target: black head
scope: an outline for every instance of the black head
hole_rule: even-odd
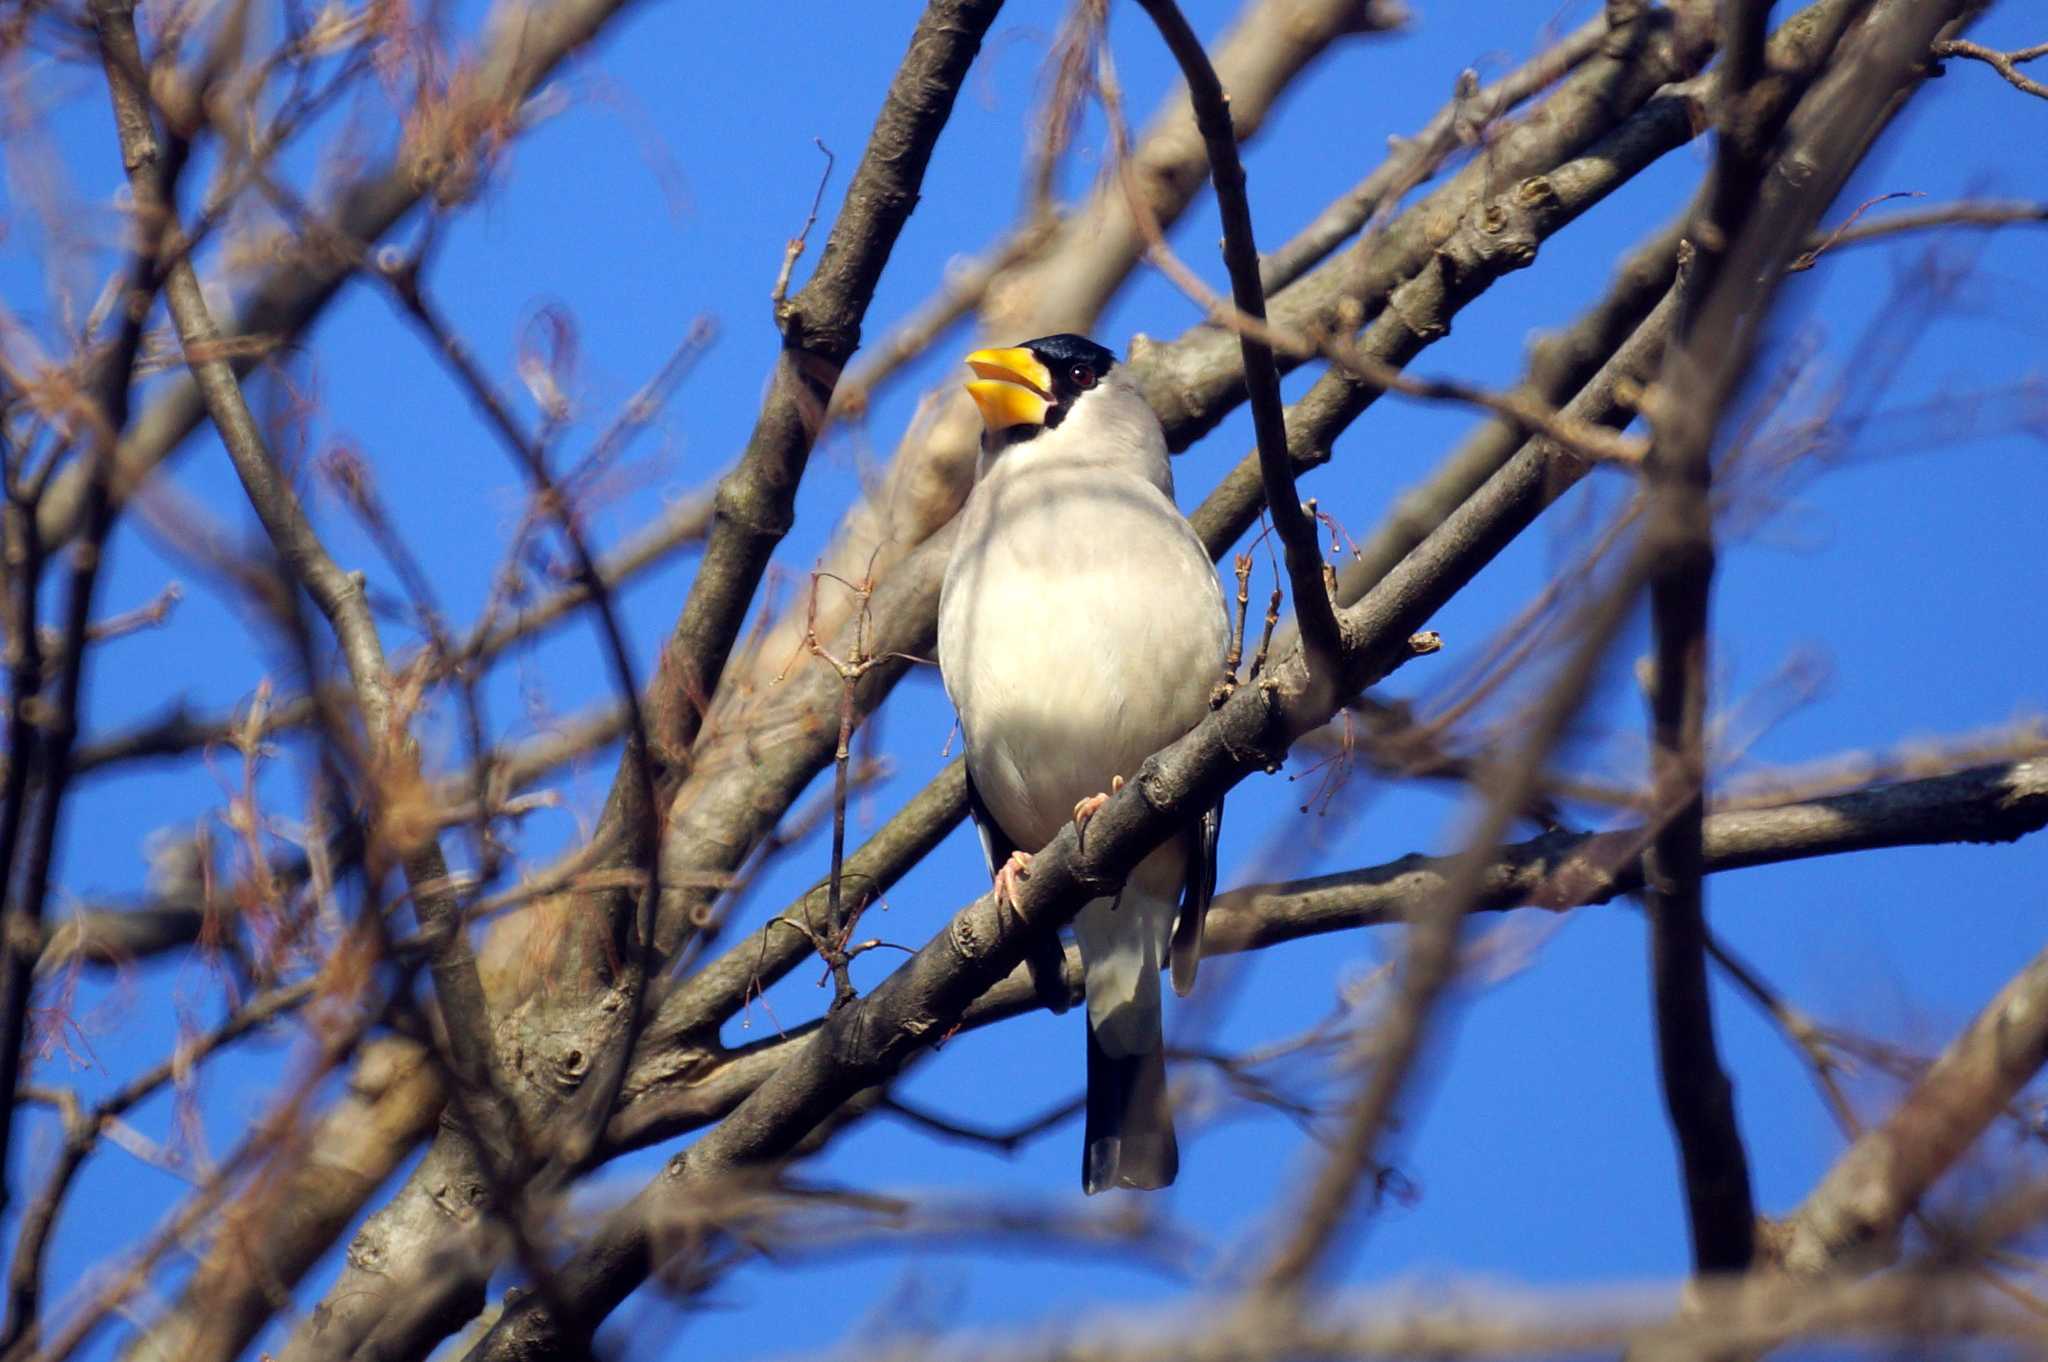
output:
[[[1097,385],[1116,366],[1117,358],[1112,351],[1079,334],[1061,333],[1024,342],[1020,348],[1031,351],[1045,366],[1052,378],[1053,413],[1049,413],[1047,426],[1057,426],[1059,416],[1080,393]]]
[[[1099,386],[1117,364],[1114,353],[1082,336],[1063,332],[1010,347],[977,351],[965,358],[978,377],[966,385],[982,413],[985,427],[984,448],[992,453],[1060,426],[1081,397]]]

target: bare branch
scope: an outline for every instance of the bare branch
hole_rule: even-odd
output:
[[[206,1245],[192,1279],[169,1309],[132,1335],[120,1355],[129,1362],[159,1362],[163,1359],[226,1359],[238,1356],[293,1288],[438,1120],[446,1098],[439,1070],[419,1044],[399,1038],[381,1038],[359,1051],[342,1097],[305,1130],[297,1151],[240,1189],[222,1207],[219,1218],[226,1226],[261,1227],[261,1233],[219,1233]]]
[[[10,1265],[5,1327],[0,1329],[0,1348],[10,1349],[31,1335],[41,1294],[45,1252],[60,1209],[75,1176],[108,1125],[175,1078],[181,1078],[216,1051],[307,1002],[315,993],[312,983],[287,985],[253,999],[208,1033],[188,1041],[181,1039],[172,1056],[122,1085],[95,1105],[91,1112],[65,1121],[65,1143],[39,1195],[23,1215],[19,1239]]]
[[[1824,798],[1708,815],[1703,830],[1703,870],[1710,874],[1797,859],[1903,846],[2011,841],[2048,827],[2048,762],[2037,759],[1870,787]],[[1250,886],[1217,896],[1208,927],[1219,952],[1256,949],[1301,935],[1395,923],[1442,884],[1451,863],[1450,858],[1410,856],[1383,866],[1328,875],[1278,886]],[[1608,901],[1637,891],[1643,884],[1641,858],[1649,828],[1589,834],[1554,833],[1502,848],[1486,874],[1475,912],[1530,906],[1556,910]]]
[[[1175,1310],[1150,1319],[1123,1316],[1100,1324],[1063,1327],[1051,1338],[1004,1339],[982,1330],[969,1345],[911,1337],[863,1353],[874,1362],[1164,1362],[1224,1358],[1250,1362],[1311,1358],[1332,1362],[1389,1362],[1421,1356],[1461,1359],[1525,1359],[1614,1354],[1626,1349],[1657,1356],[1753,1356],[1802,1340],[1828,1340],[1867,1348],[1930,1351],[2002,1341],[2019,1352],[2040,1346],[2042,1326],[2035,1315],[1989,1302],[1973,1274],[1936,1269],[1857,1283],[1779,1282],[1751,1293],[1705,1284],[1694,1294],[1695,1309],[1677,1321],[1669,1319],[1667,1293],[1653,1292],[1616,1299],[1578,1296],[1561,1300],[1445,1282],[1454,1304],[1418,1303],[1414,1295],[1339,1296],[1324,1309],[1304,1310],[1290,1302],[1265,1302],[1240,1310]]]
[[[665,698],[655,737],[658,760],[682,763],[701,726],[703,700],[715,691],[770,554],[789,526],[795,493],[842,368],[859,343],[862,320],[898,235],[916,201],[924,171],[966,72],[1000,6],[1000,0],[933,0],[921,20],[884,103],[815,272],[795,298],[776,306],[776,322],[784,342],[760,417],[738,466],[721,480],[706,552],[664,656],[658,687]]]
[[[2048,86],[2025,75],[2018,68],[2019,64],[2032,61],[2048,55],[2048,42],[2003,52],[1966,40],[1935,41],[1931,49],[1936,58],[1963,57],[1987,63],[2014,87],[2026,93],[2048,100]]]
[[[1473,72],[1461,73],[1454,96],[1414,134],[1391,142],[1390,155],[1355,187],[1329,205],[1289,241],[1263,258],[1260,281],[1269,295],[1294,282],[1369,221],[1384,214],[1408,192],[1425,181],[1455,152],[1486,139],[1508,112],[1545,90],[1598,52],[1609,36],[1609,20],[1603,15],[1590,20],[1488,86],[1477,87]]]
[[[1897,847],[2013,841],[2048,829],[2048,760],[1989,765],[1768,807],[1712,814],[1705,825],[1705,869],[1712,874],[1805,859]],[[1385,864],[1277,884],[1247,886],[1217,896],[1205,928],[1204,958],[1261,949],[1335,932],[1401,925],[1445,895],[1458,858],[1410,855]],[[721,1054],[701,1040],[703,1032],[650,1033],[609,1133],[609,1148],[625,1151],[672,1139],[722,1118],[779,1068],[817,1027],[814,1022],[760,1045]],[[1636,827],[1595,834],[1553,833],[1496,849],[1481,872],[1471,912],[1534,908],[1555,912],[1606,903],[1641,890],[1643,853],[1655,828]],[[1043,1006],[1027,975],[1020,969],[983,994],[961,1015],[961,1030],[990,1025]],[[1071,1000],[1081,997],[1079,953],[1070,949],[1065,973]]]
[[[190,259],[180,256],[167,269],[165,292],[193,377],[251,503],[288,571],[311,595],[336,634],[380,771],[387,756],[404,762],[400,720],[393,711],[382,647],[358,575],[344,572],[321,544],[296,494],[268,450],[229,361],[217,356],[218,335]],[[493,1128],[479,1133],[485,1139],[512,1144],[517,1118],[493,1096],[499,1090],[489,1014],[456,905],[444,889],[420,891],[422,886],[445,885],[447,868],[432,842],[405,849],[406,868],[421,919],[438,938],[431,969],[448,1028],[452,1059],[460,1080]],[[97,13],[109,84],[115,95],[122,154],[139,209],[162,226],[165,241],[175,243],[179,236],[174,206],[160,197],[150,111],[130,73],[144,69],[131,10],[123,0],[106,0]]]
[[[1745,1271],[1753,1255],[1754,1202],[1729,1079],[1719,1060],[1706,969],[1707,932],[1702,891],[1711,586],[1716,563],[1710,495],[1712,441],[1723,414],[1720,404],[1749,360],[1731,335],[1699,326],[1716,288],[1756,289],[1753,278],[1722,272],[1722,260],[1747,229],[1780,111],[1763,108],[1754,96],[1763,65],[1770,7],[1766,0],[1723,0],[1719,12],[1725,47],[1715,98],[1719,135],[1703,201],[1686,229],[1692,263],[1681,269],[1678,331],[1666,353],[1660,391],[1684,395],[1685,417],[1658,407],[1653,444],[1643,466],[1648,488],[1644,538],[1654,647],[1649,685],[1652,807],[1672,810],[1653,837],[1643,898],[1650,925],[1651,972],[1661,1087],[1681,1157],[1695,1271],[1703,1275]],[[1729,387],[1700,380],[1708,363],[1725,364]],[[1759,310],[1768,307],[1773,281],[1765,283]]]
[[[1247,328],[1238,332],[1246,387],[1257,437],[1258,457],[1267,508],[1282,544],[1298,617],[1312,672],[1319,675],[1340,647],[1316,526],[1300,508],[1273,350],[1264,337]],[[1206,144],[1224,232],[1223,250],[1237,312],[1263,325],[1267,311],[1242,167],[1226,95],[1200,43],[1173,0],[1139,0],[1154,21],[1184,73],[1197,125]]]
[[[497,7],[483,25],[491,39],[452,82],[466,105],[406,144],[405,152],[337,188],[332,228],[341,240],[375,242],[422,202],[448,186],[421,168],[434,168],[452,177],[479,152],[452,148],[468,129],[492,129],[504,137],[523,129],[516,112],[558,66],[586,44],[627,5],[627,0],[567,0],[538,11],[514,2]],[[250,291],[247,303],[215,343],[232,356],[238,373],[253,368],[258,355],[243,352],[237,342],[260,338],[278,344],[304,332],[353,274],[357,260],[324,254],[281,264],[264,275]],[[180,381],[143,411],[122,436],[111,479],[117,499],[124,497],[187,438],[208,413],[195,383]],[[83,468],[60,473],[37,509],[40,531],[46,543],[62,544],[80,528],[87,479]]]
[[[1970,226],[1991,229],[2008,225],[2048,222],[2048,203],[2023,201],[1965,200],[1954,203],[1890,214],[1865,222],[1859,222],[1866,204],[1839,227],[1813,240],[1787,268],[1789,272],[1812,268],[1822,254],[1842,247],[1882,240],[1898,234],[1956,226]]]
[[[1944,1051],[1885,1119],[1854,1142],[1775,1235],[1781,1267],[1806,1276],[1840,1272],[1863,1273],[1888,1265],[1897,1255],[1899,1232],[1938,1178],[1948,1171],[2048,1062],[2048,952],[2034,958]]]
[[[782,344],[756,426],[738,465],[720,481],[704,556],[652,687],[649,753],[625,753],[595,846],[600,869],[658,866],[661,900],[653,931],[636,939],[618,932],[647,963],[671,952],[694,926],[677,899],[705,882],[690,866],[672,866],[668,846],[694,852],[687,839],[668,836],[660,849],[652,841],[703,721],[702,702],[716,687],[770,555],[789,527],[793,500],[841,367],[858,344],[862,321],[883,267],[916,200],[926,163],[1000,0],[933,0],[917,26],[810,281],[775,311]],[[457,1152],[437,1145],[375,1225],[392,1254],[373,1272],[350,1267],[285,1356],[347,1354],[363,1346],[409,1354],[426,1350],[476,1310],[491,1264],[487,1256],[397,1300],[390,1285],[432,1278],[430,1263],[454,1226],[434,1207],[433,1179],[449,1176]],[[603,1076],[620,1074],[645,1014],[637,999],[600,1017],[578,1060]],[[598,1122],[609,1107],[609,1081],[597,1081],[579,1094],[579,1110]],[[654,808],[637,804],[632,770],[642,758],[655,765]],[[640,896],[617,889],[607,896],[615,926]],[[550,1110],[568,1098],[554,1089],[535,1089],[530,1096]],[[601,1008],[606,991],[594,988],[581,1004]],[[572,1149],[553,1172],[564,1175],[576,1162]]]

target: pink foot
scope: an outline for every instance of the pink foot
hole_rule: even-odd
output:
[[[1125,785],[1121,775],[1113,775],[1109,793],[1098,793],[1085,797],[1076,803],[1073,810],[1073,822],[1078,834],[1085,834],[1086,823]]]
[[[1031,854],[1016,849],[996,874],[993,880],[998,907],[1006,906],[1014,911],[1016,907],[1016,890],[1018,882],[1029,878],[1029,870],[1032,859]]]

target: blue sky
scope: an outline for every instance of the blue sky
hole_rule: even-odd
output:
[[[482,200],[453,219],[430,283],[488,368],[510,389],[521,331],[543,306],[574,318],[579,450],[703,315],[721,334],[634,454],[631,483],[597,525],[611,539],[715,476],[746,440],[775,345],[767,292],[817,183],[820,138],[840,157],[814,241],[821,239],[920,6],[881,0],[856,6],[642,6],[556,81],[560,111],[522,140]],[[2040,712],[2048,676],[2040,528],[2048,487],[2038,387],[2033,430],[1879,419],[1869,439],[1743,503],[1716,582],[1716,693],[1746,741],[1735,771],[1971,733]],[[1463,995],[1394,1151],[1415,1197],[1377,1215],[1344,1269],[1358,1283],[1503,1281],[1579,1285],[1670,1278],[1687,1266],[1679,1184],[1655,1083],[1640,920],[1620,906],[1480,923],[1519,968]],[[917,1248],[737,1273],[700,1312],[630,1303],[607,1336],[630,1355],[777,1354],[858,1341],[917,1316],[938,1327],[1062,1321],[1097,1305],[1160,1302],[1231,1278],[1307,1170],[1313,1149],[1283,1117],[1238,1112],[1211,1126],[1186,1118],[1181,1184],[1157,1203],[1206,1246],[1193,1284],[1094,1253]],[[1821,1017],[1930,1053],[2041,946],[2048,843],[1878,853],[1721,876],[1708,891],[1715,926],[1787,994]],[[362,452],[454,620],[474,618],[523,501],[516,472],[385,297],[358,284],[329,309],[291,368],[318,402],[307,451],[345,442]],[[2038,227],[1846,249],[1788,287],[1764,361],[1774,374],[1810,347],[1809,391],[1848,378],[1856,342],[1879,317],[1909,316],[1914,348],[1878,407],[1905,412],[1939,394],[2042,383],[2048,336]],[[1291,92],[1245,159],[1262,245],[1277,245],[1443,103],[1461,66],[1496,76],[1589,5],[1419,3],[1406,33],[1342,45]],[[1013,4],[970,78],[869,317],[870,340],[929,294],[948,258],[980,249],[1010,222],[1055,6]],[[221,710],[290,669],[274,639],[132,526],[116,536],[102,612],[142,605],[173,577],[187,586],[170,626],[109,644],[95,661],[87,732],[118,728],[184,697],[199,711]],[[1414,369],[1499,386],[1514,380],[1533,331],[1567,321],[1599,292],[1617,255],[1680,208],[1706,162],[1693,146],[1640,176],[1468,310]],[[1877,193],[2027,195],[2048,172],[2048,110],[1974,63],[1956,63],[1916,101],[1826,220]],[[1240,883],[1275,841],[1314,845],[1286,874],[1456,847],[1463,806],[1441,790],[1353,786],[1359,817],[1301,815],[1305,785],[1267,777],[1242,786],[1229,805],[1222,879]],[[1789,1210],[1842,1146],[1794,1055],[1743,1000],[1719,991],[1717,1016],[1764,1211]],[[97,778],[80,792],[65,839],[62,885],[78,897],[136,891],[151,831],[218,815],[233,763],[216,758]],[[838,1143],[813,1173],[862,1187],[1077,1201],[1078,1129],[1064,1126],[1008,1162],[875,1120]],[[906,1089],[931,1107],[1000,1126],[1079,1092],[1082,1038],[1074,1018],[1034,1018],[951,1041]],[[1250,1047],[1310,1025],[1394,947],[1388,936],[1317,938],[1203,972],[1219,1043]],[[1536,592],[1626,489],[1604,472],[1558,506],[1437,619],[1447,651],[1400,673],[1390,689],[1425,705]],[[95,1096],[160,1056],[179,1014],[218,1015],[217,987],[190,961],[80,989],[78,1053],[45,1059],[37,1078]],[[1338,442],[1336,462],[1306,485],[1358,537],[1472,425],[1467,411],[1386,399]],[[873,461],[887,457],[922,391],[956,377],[962,333],[814,457],[778,567],[801,575]],[[59,1290],[169,1210],[183,1185],[113,1148],[81,1177],[51,1260]],[[103,95],[88,70],[42,64],[29,71],[79,223],[105,245],[119,169]],[[595,632],[579,623],[524,651],[489,691],[493,725],[514,737],[608,693]],[[884,711],[894,768],[862,813],[881,818],[944,765],[949,716],[934,672],[916,673]],[[295,1050],[286,1028],[209,1066],[195,1093],[212,1153],[238,1138]],[[0,300],[48,337],[57,318],[25,189],[34,153],[6,148]],[[971,834],[962,831],[890,895],[882,934],[915,944],[986,884]],[[1640,767],[1641,705],[1618,680],[1599,692],[1573,756],[1588,769],[1631,780]],[[1157,275],[1141,269],[1095,332],[1107,344],[1180,333],[1200,314]],[[1163,48],[1133,6],[1116,5],[1111,40],[1133,110],[1150,110],[1169,85]],[[217,441],[202,431],[174,465],[176,486],[218,518],[255,533]],[[644,670],[688,590],[687,556],[627,592],[626,622]],[[603,759],[561,781],[564,808],[535,814],[525,830],[537,858],[567,843],[594,814],[610,768]],[[1241,413],[1175,465],[1186,508],[1251,444]],[[1903,313],[1894,288],[1932,260],[1967,264],[1952,298],[1925,316]],[[1202,200],[1173,235],[1182,255],[1220,286],[1213,207]],[[825,998],[802,971],[747,1021],[753,1032],[816,1013]],[[51,1125],[34,1113],[18,1123],[15,1206],[52,1152]],[[754,891],[757,915],[823,872],[817,843]],[[2024,5],[2004,4],[1972,36],[2002,48],[2041,39]],[[381,570],[331,496],[314,504],[342,562]],[[1066,185],[1076,191],[1101,161],[1103,129],[1090,119]],[[630,1193],[659,1153],[620,1161],[601,1189]],[[286,812],[300,786],[281,760],[264,793]],[[1188,2],[1197,29],[1214,35],[1235,6]],[[170,1139],[172,1103],[158,1099],[133,1124]],[[1784,704],[1792,663],[1820,679],[1812,695]],[[1890,1089],[1866,1077],[1858,1090],[1879,1110]],[[892,958],[875,952],[856,982],[873,983]],[[1613,670],[1644,645],[1639,625]]]

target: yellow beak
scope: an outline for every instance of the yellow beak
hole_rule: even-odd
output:
[[[968,355],[965,361],[980,377],[964,385],[979,409],[986,428],[992,433],[1023,424],[1042,425],[1051,404],[1052,374],[1030,350],[1024,348],[984,349]]]

